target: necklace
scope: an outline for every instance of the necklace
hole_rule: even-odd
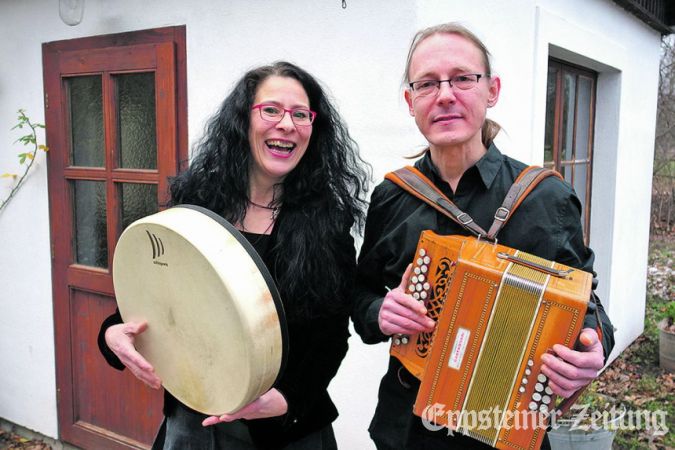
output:
[[[250,200],[248,200],[248,203],[263,209],[274,210],[279,208],[276,206],[271,206],[267,205],[267,206],[256,203]]]
[[[256,207],[272,211],[271,219],[272,221],[276,220],[277,217],[279,212],[279,206],[273,206],[267,205],[267,206],[256,203],[248,199],[248,203]]]

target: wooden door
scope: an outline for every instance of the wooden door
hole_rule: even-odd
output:
[[[157,211],[168,200],[167,177],[177,174],[179,163],[187,158],[185,79],[185,27],[172,27],[160,29],[47,43],[43,45],[43,56],[47,145],[50,149],[48,160],[53,297],[55,328],[59,430],[61,439],[84,448],[99,449],[148,448],[162,417],[162,393],[148,388],[133,377],[129,371],[120,372],[108,366],[98,351],[96,337],[102,320],[114,311],[115,305],[111,271],[114,248],[121,231],[134,220]]]

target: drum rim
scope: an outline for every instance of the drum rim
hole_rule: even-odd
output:
[[[272,385],[275,386],[282,376],[286,368],[289,350],[289,337],[284,306],[280,294],[272,276],[264,262],[251,243],[244,237],[242,233],[223,217],[208,209],[197,205],[189,204],[176,204],[173,208],[184,208],[193,210],[202,213],[222,226],[230,233],[247,252],[253,261],[262,276],[273,299],[279,320],[281,335],[282,346],[281,351],[281,361],[278,373]]]

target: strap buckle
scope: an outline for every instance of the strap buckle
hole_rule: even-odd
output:
[[[508,219],[510,212],[510,210],[502,206],[496,210],[494,217],[494,219],[499,221],[504,222]]]
[[[457,215],[457,219],[461,225],[467,225],[472,222],[473,222],[473,219],[466,213],[462,212],[461,214]],[[463,219],[464,216],[466,216],[467,217]]]

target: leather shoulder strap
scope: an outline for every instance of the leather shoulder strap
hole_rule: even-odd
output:
[[[544,179],[550,176],[555,176],[561,179],[563,178],[557,171],[536,166],[529,166],[521,172],[509,190],[501,206],[496,211],[493,222],[487,234],[488,240],[495,240],[499,232],[508,221],[512,215],[528,194]]]
[[[407,166],[386,174],[385,178],[393,182],[410,194],[425,202],[457,223],[476,236],[481,236],[485,237],[487,234],[484,229],[474,222],[470,216],[462,211],[435,186],[427,177],[414,167]]]

